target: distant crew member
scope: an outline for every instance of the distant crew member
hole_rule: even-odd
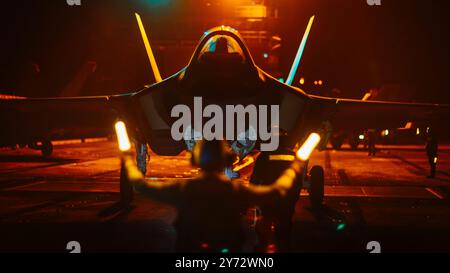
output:
[[[124,157],[122,162],[128,178],[134,186],[135,190],[148,197],[175,205],[179,211],[175,224],[177,235],[176,250],[182,252],[236,252],[241,250],[244,242],[244,233],[241,212],[252,205],[274,205],[279,203],[287,197],[294,184],[295,180],[300,172],[302,163],[298,160],[294,161],[273,184],[267,186],[243,185],[242,181],[230,181],[224,174],[224,169],[233,163],[235,156],[227,151],[226,142],[217,140],[211,141],[200,140],[195,146],[192,152],[192,164],[201,168],[201,172],[199,176],[190,180],[166,182],[153,182],[145,181],[141,173],[136,167],[133,160],[128,157]]]
[[[368,143],[368,155],[371,156],[375,156],[376,152],[376,146],[375,148],[376,140],[376,130],[372,129],[371,129],[367,131]]]
[[[438,154],[438,143],[437,138],[435,132],[431,129],[429,129],[427,134],[426,145],[426,152],[428,157],[428,161],[430,166],[430,174],[427,178],[435,178],[436,169]]]

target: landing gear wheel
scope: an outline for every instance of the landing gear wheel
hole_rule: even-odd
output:
[[[323,202],[324,196],[324,171],[322,167],[320,166],[313,166],[310,171],[310,179],[309,196],[312,207],[317,208],[321,206]]]
[[[50,157],[53,151],[53,146],[51,142],[49,141],[43,141],[42,144],[41,148],[41,152],[44,157]]]

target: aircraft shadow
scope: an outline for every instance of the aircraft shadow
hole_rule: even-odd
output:
[[[318,223],[331,228],[335,228],[339,226],[341,224],[345,224],[346,220],[345,216],[336,210],[326,205],[323,205],[317,208],[309,207],[308,209]]]
[[[122,219],[128,215],[135,207],[134,205],[125,203],[118,201],[107,207],[101,210],[97,215],[98,217],[107,222],[110,221],[114,221]]]
[[[393,157],[412,167],[417,171],[416,173],[420,175],[427,176],[429,173],[429,169],[423,167],[400,156],[396,155],[392,155],[391,157]],[[447,177],[449,178],[435,177],[437,178],[433,178],[440,181],[449,182],[450,182],[450,173],[444,171],[440,171],[439,168],[439,164],[436,171],[436,175],[439,176],[439,175],[442,176],[442,175]]]

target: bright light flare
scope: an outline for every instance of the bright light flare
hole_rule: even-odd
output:
[[[119,147],[120,151],[125,152],[130,150],[131,149],[131,145],[127,132],[126,127],[124,122],[120,121],[117,121],[115,125],[115,129],[117,136]]]
[[[319,143],[321,138],[319,134],[315,133],[311,133],[306,140],[299,150],[297,152],[297,156],[300,160],[304,161],[308,160],[311,154],[316,147]]]
[[[434,164],[436,164],[438,160],[438,158],[436,157],[434,157]]]
[[[345,229],[346,226],[345,223],[339,223],[336,228],[337,231],[341,231]]]
[[[365,140],[363,139],[365,138],[363,134],[361,134],[360,136],[359,134],[359,139],[361,140]]]
[[[364,98],[363,96],[362,101],[367,101],[372,95],[372,93],[368,92],[366,94],[365,92]]]
[[[229,253],[229,249],[227,248],[223,248],[223,250],[222,248],[220,252],[223,253]]]

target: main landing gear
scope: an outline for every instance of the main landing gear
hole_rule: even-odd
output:
[[[309,192],[309,198],[312,206],[315,207],[319,207],[322,205],[324,197],[324,171],[322,167],[317,165],[312,167],[309,173],[309,175],[310,185],[308,190]]]
[[[309,198],[312,208],[319,208],[322,206],[324,198],[324,172],[323,167],[316,165],[310,169],[308,174],[306,175],[305,180],[302,186],[307,189],[309,193]]]
[[[53,145],[50,140],[45,140],[45,141],[30,143],[32,144],[28,144],[29,149],[40,150],[43,157],[49,157],[52,155],[53,151]],[[26,145],[21,146],[19,145],[20,148],[22,148]],[[16,147],[15,145],[14,147]]]

